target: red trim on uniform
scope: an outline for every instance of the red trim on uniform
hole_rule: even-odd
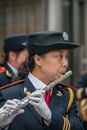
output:
[[[19,80],[15,82],[5,85],[1,87],[0,86],[0,90],[1,90],[14,86],[12,85],[16,85],[16,84],[24,82],[24,78],[23,80]]]

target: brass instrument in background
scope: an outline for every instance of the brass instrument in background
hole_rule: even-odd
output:
[[[80,115],[83,121],[87,121],[87,98],[85,98],[81,100],[79,105],[79,109]]]
[[[78,106],[80,117],[81,117],[83,121],[87,121],[87,99],[86,88],[82,88],[84,87],[77,89],[76,94],[76,98],[78,102],[79,100],[78,105]]]
[[[26,97],[21,100],[20,99],[20,104],[18,104],[18,105],[15,109],[11,109],[5,110],[7,111],[1,114],[0,115],[0,122],[2,122],[8,119],[11,115],[16,113],[18,111],[24,107],[29,104],[29,98],[28,97],[29,95],[26,96]],[[48,90],[54,87],[59,83],[61,82],[72,74],[72,71],[69,71],[67,72],[57,80],[54,81],[47,85],[43,90],[47,91]],[[37,91],[37,90],[36,89],[36,91]]]

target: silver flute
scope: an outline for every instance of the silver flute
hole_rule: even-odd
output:
[[[0,122],[2,122],[8,119],[11,115],[16,114],[19,110],[23,108],[27,105],[29,104],[29,96],[28,98],[29,95],[26,96],[26,97],[20,100],[20,102],[16,108],[14,109],[9,108],[4,112],[0,114]],[[71,70],[67,72],[62,76],[58,79],[54,81],[49,84],[44,88],[42,89],[46,91],[54,87],[59,83],[61,82],[72,74],[72,71]],[[37,90],[36,89],[36,91],[37,91]]]

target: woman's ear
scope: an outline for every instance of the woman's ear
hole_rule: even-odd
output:
[[[16,58],[16,54],[12,51],[10,51],[9,54],[9,61],[10,59],[13,60]]]
[[[40,65],[41,65],[41,56],[37,55],[34,55],[35,64]]]

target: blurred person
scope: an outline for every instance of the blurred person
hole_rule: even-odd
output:
[[[13,120],[16,116],[23,113],[24,111],[25,110],[21,109],[14,114],[10,115],[8,118],[4,118],[4,120],[1,120],[1,116],[2,114],[6,114],[8,111],[8,109],[14,110],[18,105],[20,102],[18,99],[8,100],[5,102],[5,100],[2,96],[1,90],[0,92],[0,130],[4,129],[4,130],[8,128],[10,126],[8,126]]]
[[[77,88],[85,88],[87,85],[87,70],[82,70],[84,71],[81,71],[80,77],[78,83],[77,84]]]
[[[87,130],[87,70],[83,70],[82,72],[81,70],[80,78],[76,86],[77,86],[78,90],[76,94],[77,98],[79,100],[78,104],[80,105],[78,105],[80,117],[82,118],[85,130]]]
[[[87,98],[87,87],[83,88],[83,87],[79,88],[78,88],[76,92],[76,96],[77,100],[81,100]]]
[[[26,112],[16,117],[9,127],[8,130],[56,130],[83,130],[83,127],[80,118],[79,118],[76,104],[74,95],[73,90],[69,88],[65,88],[61,85],[57,85],[52,89],[49,91],[45,92],[43,89],[49,84],[58,79],[66,73],[68,67],[68,63],[69,51],[80,46],[78,45],[80,44],[72,43],[68,40],[68,36],[66,32],[47,31],[45,32],[39,32],[34,34],[30,34],[29,37],[29,42],[28,46],[29,54],[29,60],[26,68],[24,68],[25,72],[27,72],[27,76],[22,84],[19,84],[15,86],[10,87],[2,91],[3,95],[6,100],[15,98],[16,97],[18,99],[22,99],[26,96],[29,98],[28,105],[24,107],[25,111]],[[20,74],[24,71],[19,72],[20,77],[23,74]],[[25,61],[24,67],[26,66],[26,62]],[[25,69],[29,70],[28,73]]]
[[[2,66],[5,62],[5,55],[6,54],[2,53],[0,55],[0,66]]]
[[[8,84],[12,82],[13,82],[13,77],[15,77],[19,68],[21,64],[25,61],[26,57],[28,57],[27,45],[28,39],[28,35],[26,34],[15,34],[17,35],[12,35],[8,37],[5,38],[4,43],[4,47],[3,47],[5,55],[5,64],[1,67],[0,68],[0,86],[3,86]]]

